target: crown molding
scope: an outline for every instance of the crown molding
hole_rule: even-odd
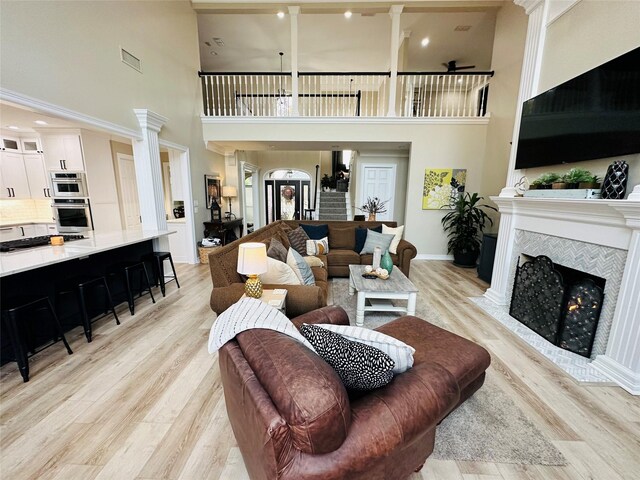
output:
[[[513,0],[515,4],[524,8],[527,15],[530,15],[532,11],[536,9],[540,6],[544,5],[544,0]]]
[[[159,133],[162,127],[168,120],[167,118],[147,109],[134,109],[134,112],[142,129],[145,130],[151,130]]]

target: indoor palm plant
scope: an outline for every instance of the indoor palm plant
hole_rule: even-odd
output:
[[[457,197],[452,206],[454,210],[443,217],[441,222],[448,237],[448,252],[453,252],[455,265],[466,267],[475,267],[480,250],[481,242],[481,234],[488,222],[493,226],[493,221],[482,208],[498,211],[493,207],[488,205],[478,205],[483,198],[476,193],[471,194],[466,193]]]

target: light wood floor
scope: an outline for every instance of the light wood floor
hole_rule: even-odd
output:
[[[14,363],[0,368],[0,478],[5,479],[199,479],[241,479],[247,476],[226,415],[216,356],[207,354],[206,343],[213,316],[207,304],[210,291],[209,269],[205,266],[179,265],[181,290],[169,283],[167,297],[152,305],[148,298],[140,299],[133,318],[122,305],[120,311],[122,326],[107,318],[95,324],[93,343],[87,344],[79,327],[68,336],[75,354],[68,356],[60,343],[31,358],[31,381],[24,385]],[[474,271],[458,269],[447,262],[415,261],[410,276],[445,321],[449,329],[486,346],[494,359],[488,373],[568,459],[566,467],[521,466],[504,464],[428,460],[422,472],[411,479],[481,480],[516,479],[599,479],[608,480],[640,478],[640,400],[615,387],[580,386],[471,303],[466,297],[481,295],[488,285],[476,278]]]

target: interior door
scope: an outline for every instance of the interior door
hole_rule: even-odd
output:
[[[136,179],[136,174],[134,160],[133,156],[122,154],[118,154],[120,194],[120,200],[121,208],[125,225],[125,229],[137,228],[141,222],[139,200]]]
[[[310,196],[310,180],[265,180],[265,203],[266,223],[281,219],[290,220],[294,219],[298,220],[302,219],[304,209],[309,208]]]
[[[386,202],[386,212],[376,214],[376,220],[393,220],[393,216],[395,189],[395,165],[377,165],[373,164],[367,165],[361,165],[362,171],[360,178],[362,178],[358,205],[363,205],[366,201],[368,197],[377,197]]]

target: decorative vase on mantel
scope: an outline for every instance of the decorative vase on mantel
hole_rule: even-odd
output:
[[[369,213],[368,217],[368,221],[375,221],[376,219],[376,213]]]
[[[380,267],[387,270],[390,274],[393,268],[393,262],[388,250],[386,250],[380,261]]]
[[[614,161],[608,168],[604,180],[603,179],[601,194],[603,199],[624,199],[626,191],[626,187],[627,183],[629,166],[625,161]]]

